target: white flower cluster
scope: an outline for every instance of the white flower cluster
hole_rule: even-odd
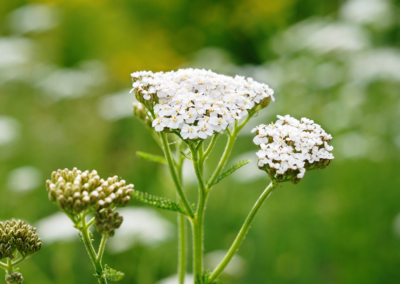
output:
[[[156,131],[162,131],[166,128],[179,130],[183,139],[194,139],[198,138],[205,139],[216,132],[220,132],[226,129],[228,125],[232,125],[258,106],[263,107],[267,106],[271,99],[274,100],[273,90],[265,84],[259,83],[250,78],[246,78],[239,76],[231,77],[214,73],[210,70],[188,69],[182,69],[175,71],[154,73],[145,71],[132,73],[133,87],[137,100],[153,110],[157,117],[153,120],[152,125]]]
[[[326,133],[319,124],[314,124],[314,121],[303,117],[300,121],[287,115],[285,117],[278,115],[279,120],[274,124],[264,125],[260,125],[252,130],[252,132],[257,131],[257,136],[252,140],[255,144],[260,146],[260,150],[256,153],[259,158],[258,164],[259,168],[265,170],[271,178],[275,178],[279,181],[285,181],[290,180],[296,184],[303,177],[306,170],[310,170],[326,168],[334,157],[330,152],[334,148],[327,143],[332,139],[332,136]]]

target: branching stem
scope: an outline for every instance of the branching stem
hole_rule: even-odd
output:
[[[267,198],[272,192],[276,186],[272,181],[261,195],[253,207],[247,218],[241,228],[238,234],[230,248],[224,258],[210,276],[209,279],[210,282],[216,279],[220,274],[224,270],[231,260],[236,253],[243,241],[246,235],[249,230],[252,223],[259,210]]]

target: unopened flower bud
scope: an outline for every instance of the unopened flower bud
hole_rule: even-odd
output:
[[[0,222],[0,259],[8,257],[12,258],[14,250],[18,250],[21,254],[26,255],[32,254],[41,249],[41,240],[36,233],[36,229],[29,225],[24,221],[12,219],[12,221]]]
[[[24,279],[21,273],[17,272],[12,272],[14,273],[8,274],[5,277],[5,279],[8,284],[22,284]]]
[[[96,212],[95,217],[95,225],[97,230],[100,234],[107,235],[111,237],[115,235],[115,230],[119,228],[121,225],[123,221],[123,217],[118,214],[118,213],[113,211],[111,208],[107,208]]]

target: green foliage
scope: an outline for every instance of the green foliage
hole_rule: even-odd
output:
[[[191,159],[191,154],[189,157],[189,153],[183,152],[185,151],[180,151],[181,154],[187,159],[193,162],[192,157]]]
[[[139,151],[136,152],[136,153],[138,157],[154,162],[165,164],[167,164],[167,162],[164,157],[159,156]]]
[[[198,283],[209,284],[223,284],[217,279],[218,280],[209,281],[209,276],[210,278],[211,272],[208,270],[201,275],[201,276],[199,275],[196,280],[196,284]]]
[[[178,204],[166,198],[162,197],[154,196],[147,193],[142,192],[135,190],[134,190],[131,196],[141,202],[157,208],[173,211],[181,213],[187,215],[187,212]]]
[[[217,184],[218,183],[222,180],[227,177],[233,173],[237,170],[251,162],[251,160],[243,160],[235,164],[230,168],[219,176],[216,180],[213,185]]]
[[[124,277],[124,273],[119,271],[117,271],[111,268],[110,268],[106,263],[103,271],[105,276],[107,280],[107,281],[111,281],[115,282],[119,281]]]

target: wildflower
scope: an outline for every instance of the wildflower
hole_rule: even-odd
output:
[[[247,114],[254,113],[267,106],[273,97],[273,90],[265,84],[259,83],[250,78],[246,78],[239,76],[231,77],[214,73],[210,70],[188,69],[181,69],[177,71],[152,73],[143,71],[132,73],[133,89],[137,100],[154,111],[155,116],[151,126],[157,131],[166,131],[170,129],[177,129],[183,139],[205,139],[217,132],[221,132]],[[207,126],[200,124],[207,119]]]
[[[258,163],[259,168],[266,171],[269,175],[271,179],[279,181],[286,181],[290,180],[294,183],[298,183],[303,178],[306,171],[326,168],[334,157],[330,152],[334,148],[327,143],[333,138],[323,130],[320,125],[313,123],[315,122],[304,117],[300,121],[287,115],[283,116],[278,116],[279,120],[274,124],[264,125],[259,125],[251,131],[258,134],[254,137],[253,142],[261,148],[256,154],[259,158]]]

